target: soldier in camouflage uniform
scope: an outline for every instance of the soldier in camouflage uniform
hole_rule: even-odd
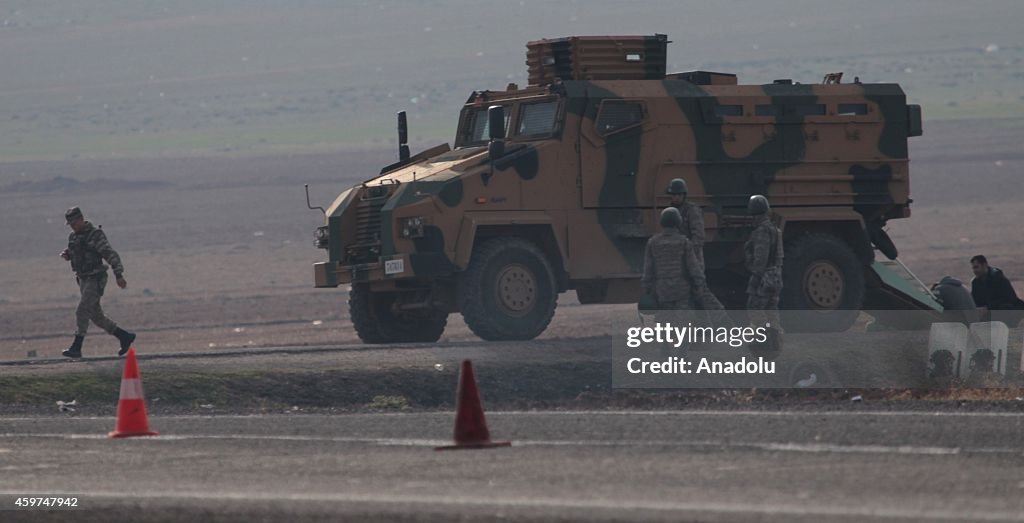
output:
[[[770,350],[779,350],[781,343],[781,324],[778,313],[779,298],[782,288],[782,265],[784,256],[781,231],[773,224],[769,217],[770,206],[767,199],[762,195],[752,195],[748,203],[748,213],[754,217],[754,229],[744,247],[747,270],[751,273],[747,289],[748,300],[747,305],[752,325],[758,327],[770,323],[769,340],[766,348]]]
[[[67,224],[74,231],[69,235],[68,246],[61,254],[64,259],[70,262],[80,288],[81,299],[76,312],[77,328],[73,344],[61,354],[67,357],[79,359],[82,355],[82,346],[90,321],[118,339],[120,343],[119,355],[125,355],[137,336],[120,328],[103,313],[100,303],[108,278],[107,267],[103,262],[107,261],[113,270],[118,287],[123,289],[128,285],[123,275],[124,269],[118,254],[113,250],[101,228],[95,227],[89,222],[85,220],[79,207],[73,207],[65,213]]]
[[[694,248],[690,242],[679,230],[681,218],[678,210],[673,207],[668,207],[661,212],[660,223],[663,230],[650,238],[646,246],[644,260],[644,271],[641,281],[644,293],[655,298],[658,310],[684,310],[696,307],[715,308],[713,304],[717,304],[717,310],[722,310],[721,305],[707,287],[702,265],[698,261]]]
[[[671,206],[679,211],[681,219],[679,230],[690,242],[704,278],[706,279],[705,264],[703,250],[705,239],[705,228],[702,209],[696,204],[687,200],[688,187],[684,179],[678,178],[673,178],[666,189],[666,193],[671,196]],[[715,325],[724,326],[732,326],[732,321],[725,312],[724,307],[718,299],[705,287],[701,294],[698,308],[708,311],[705,318]]]
[[[702,267],[704,266],[703,248],[705,240],[705,228],[702,209],[696,204],[687,200],[688,187],[685,181],[679,177],[671,180],[666,192],[671,198],[670,205],[678,210],[681,217],[680,230],[690,241],[698,260]]]

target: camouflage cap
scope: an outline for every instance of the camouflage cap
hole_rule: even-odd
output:
[[[68,209],[65,213],[65,218],[67,223],[69,224],[78,219],[83,218],[83,214],[79,207],[75,206]]]

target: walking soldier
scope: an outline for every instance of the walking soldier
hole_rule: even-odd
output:
[[[137,336],[120,328],[103,313],[100,302],[108,279],[106,261],[113,270],[118,287],[123,289],[128,285],[123,275],[124,269],[119,256],[110,245],[102,229],[85,220],[79,207],[73,207],[65,213],[66,222],[73,232],[69,235],[68,246],[60,255],[70,263],[80,289],[81,298],[76,312],[77,328],[72,345],[62,353],[66,357],[79,359],[82,355],[82,346],[90,321],[118,339],[120,343],[119,355],[125,355]]]

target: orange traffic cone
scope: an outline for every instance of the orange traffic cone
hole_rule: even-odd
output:
[[[463,360],[458,385],[457,395],[456,416],[454,432],[454,444],[436,447],[435,450],[474,449],[500,447],[506,447],[512,444],[508,441],[491,441],[480,397],[472,366],[470,360]]]
[[[134,348],[130,348],[128,352],[122,378],[115,431],[108,434],[112,438],[120,438],[138,436],[156,436],[157,432],[150,431],[148,421],[144,396]]]

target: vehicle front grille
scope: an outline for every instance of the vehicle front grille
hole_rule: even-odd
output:
[[[357,225],[356,244],[380,242],[381,227],[381,210],[386,201],[385,197],[377,199],[360,201],[357,207]]]
[[[349,250],[350,263],[367,263],[377,261],[380,255],[381,235],[381,210],[387,200],[387,196],[376,198],[360,200],[357,204],[356,213],[356,240]]]

